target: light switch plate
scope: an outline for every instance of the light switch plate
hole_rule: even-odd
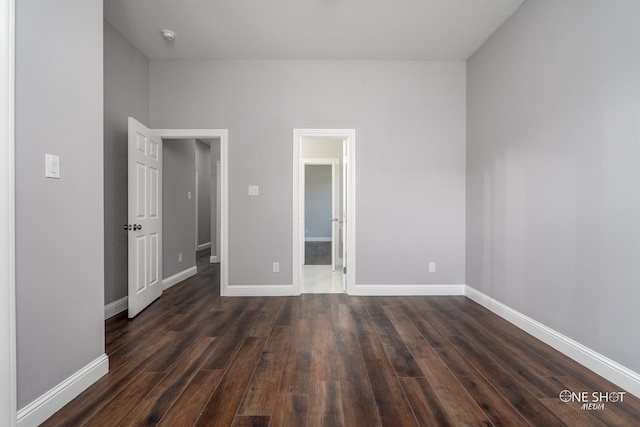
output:
[[[58,179],[60,178],[60,160],[58,155],[46,154],[45,157],[45,177],[49,178]]]
[[[248,195],[253,196],[258,196],[259,194],[259,187],[257,186],[253,186],[253,185],[248,187]]]

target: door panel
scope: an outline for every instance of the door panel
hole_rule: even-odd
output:
[[[146,287],[147,282],[146,277],[146,270],[144,262],[146,258],[146,240],[144,237],[136,236],[135,238],[136,250],[136,261],[135,265],[136,277],[136,282],[135,287],[136,293],[143,291]]]
[[[159,214],[160,210],[159,201],[160,197],[159,192],[159,172],[157,168],[150,167],[149,170],[149,190],[150,194],[148,195],[149,209],[149,219],[159,219]]]
[[[342,145],[343,150],[342,167],[342,237],[343,235],[342,244],[342,255],[343,277],[343,291],[346,291],[346,278],[348,262],[347,240],[347,229],[348,225],[347,220],[347,212],[348,208],[347,203],[348,198],[347,195],[348,181],[347,183],[348,171],[347,142],[344,139]]]
[[[134,317],[162,294],[161,229],[162,178],[162,147],[160,137],[133,118],[129,118],[129,181],[128,185],[129,209],[127,229],[128,229],[129,251],[128,257],[129,267],[128,317]]]
[[[339,169],[340,162],[337,158],[332,165],[332,209],[331,256],[332,271],[336,271],[337,265],[339,265],[340,243],[340,231],[342,222],[340,208],[340,195],[341,191]]]
[[[145,164],[136,163],[136,194],[135,198],[136,202],[136,213],[135,220],[141,220],[145,219],[146,215],[146,201],[147,183],[146,185],[147,168]]]

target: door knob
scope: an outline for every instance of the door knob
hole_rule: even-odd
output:
[[[132,230],[132,226],[127,224],[125,224],[123,228],[128,231]]]

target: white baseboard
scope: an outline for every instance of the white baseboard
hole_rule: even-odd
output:
[[[162,280],[163,290],[166,290],[171,287],[197,274],[197,269],[196,265],[191,267]]]
[[[458,295],[464,295],[465,289],[465,285],[461,284],[435,284],[431,285],[423,284],[401,285],[378,284],[374,285],[366,285],[356,284],[353,291],[348,293],[351,295],[364,296],[428,296],[447,295],[451,296]]]
[[[212,255],[214,256],[210,256],[210,263],[217,263],[219,262],[218,260],[218,256],[216,255]]]
[[[305,237],[305,242],[330,242],[332,241],[331,237]]]
[[[293,285],[290,284],[286,285],[229,285],[225,291],[225,296],[290,296],[294,295],[293,289]]]
[[[349,295],[360,296],[401,296],[458,295],[460,296],[464,295],[465,285],[355,285],[355,292],[350,292]],[[295,295],[293,291],[293,285],[229,285],[225,292],[225,296],[290,296]]]
[[[36,427],[50,417],[103,376],[108,373],[108,356],[103,354],[52,389],[17,412],[17,427]]]
[[[208,243],[200,244],[197,246],[197,250],[201,250],[206,249],[211,247],[211,242],[206,242]]]
[[[105,305],[104,309],[105,313],[105,320],[118,314],[128,309],[128,296],[127,296]]]
[[[640,398],[640,374],[633,371],[568,337],[521,313],[496,300],[489,296],[466,285],[465,295],[469,298],[523,330],[537,338],[579,363],[634,395]]]

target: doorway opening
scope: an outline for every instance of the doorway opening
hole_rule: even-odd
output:
[[[341,167],[342,163],[343,140],[339,139],[331,140],[303,138],[302,145],[303,165],[302,172],[302,218],[304,233],[302,264],[301,293],[340,293],[344,291],[342,252],[343,238]],[[306,157],[317,153],[336,156],[331,158],[313,157]]]
[[[163,165],[164,161],[163,148],[166,145],[168,155],[171,144],[177,151],[191,147],[193,157],[175,156],[186,161],[185,165],[193,164],[193,174],[190,179],[195,179],[195,140],[219,140],[220,168],[219,190],[220,196],[220,248],[217,254],[220,264],[220,295],[225,296],[228,288],[228,219],[228,175],[227,170],[228,130],[172,129],[150,129],[130,116],[128,122],[128,223],[124,226],[128,233],[128,317],[132,318],[143,310],[162,294],[162,290],[195,274],[197,270],[196,265],[167,278],[163,270],[164,252],[165,230],[174,231],[173,226],[182,227],[181,222],[186,222],[188,227],[194,225],[194,218],[174,222],[172,228],[166,228],[163,223],[164,214],[163,197]],[[187,191],[180,196],[192,199],[192,191]],[[194,248],[192,239],[185,247],[191,252]],[[180,181],[180,167],[174,168],[177,172],[175,181]],[[176,262],[182,261],[183,253],[177,253]],[[170,143],[176,140],[183,140],[194,144],[186,144],[182,141],[176,144]],[[173,184],[174,180],[167,178],[167,184]],[[177,203],[177,209],[185,205],[185,203]],[[191,185],[187,184],[186,189],[193,189]]]
[[[163,192],[163,164],[166,160],[163,147],[167,149],[166,154],[175,153],[174,160],[176,176],[167,179],[167,184],[185,181],[186,185],[174,191],[178,198],[174,206],[178,211],[188,205],[179,201],[183,196],[192,200],[192,191],[180,194],[184,189],[191,190],[194,183],[188,181],[195,178],[195,139],[219,141],[220,167],[220,230],[220,247],[217,255],[220,259],[220,295],[225,295],[228,288],[228,260],[226,255],[228,246],[227,201],[227,172],[228,132],[224,129],[150,129],[130,116],[128,122],[128,224],[124,224],[128,234],[128,293],[127,302],[129,318],[134,317],[159,297],[166,288],[196,274],[195,251],[193,266],[167,277],[163,267],[166,253],[163,243],[165,235],[177,231],[174,238],[189,234],[189,226],[193,227],[194,218],[185,219],[184,214],[189,212],[188,207],[172,216],[164,213]],[[184,253],[177,251],[175,260],[178,264],[169,266],[174,270],[179,270]],[[175,247],[190,252],[194,249],[192,240],[184,244]],[[184,181],[181,170],[187,170],[193,166],[193,174]],[[167,242],[174,242],[170,235]],[[212,155],[208,162],[213,163]],[[166,215],[167,225],[163,223]],[[172,218],[178,220],[170,223]]]
[[[293,141],[293,194],[294,204],[293,227],[293,285],[295,294],[306,293],[321,293],[352,292],[355,282],[355,130],[331,129],[295,129]]]
[[[162,213],[163,291],[195,274],[202,263],[197,260],[206,256],[206,262],[217,263],[220,251],[217,238],[220,234],[219,217],[220,204],[218,198],[220,181],[216,172],[220,157],[220,139],[162,139],[163,162]]]
[[[224,129],[154,129],[154,131],[163,141],[168,140],[189,139],[199,141],[208,141],[210,149],[219,144],[219,151],[211,149],[211,172],[216,178],[215,200],[211,199],[211,215],[215,209],[215,223],[211,223],[211,229],[218,231],[211,234],[211,249],[210,262],[220,262],[220,295],[225,296],[228,292],[228,171],[228,130]],[[209,194],[213,195],[213,191]]]

